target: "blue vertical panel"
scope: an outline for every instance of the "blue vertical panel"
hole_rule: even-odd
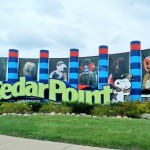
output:
[[[39,74],[39,81],[46,84],[47,83],[48,83],[49,76],[49,72],[48,69],[49,71],[49,67],[48,63],[49,65],[48,59],[49,61],[49,51],[47,50],[40,50],[40,59]]]
[[[9,51],[8,62],[8,72],[7,77],[8,75],[7,79],[8,77],[8,82],[13,83],[15,83],[18,79],[18,50],[14,49],[10,49]]]
[[[98,83],[98,89],[102,89],[103,85],[107,85],[108,83],[108,46],[102,45],[103,46],[99,46],[99,58],[98,62],[99,70],[98,77],[99,75],[98,80],[99,78]]]
[[[135,102],[137,100],[142,101],[141,96],[141,42],[139,41],[133,41],[131,42],[130,53],[130,75],[131,73],[134,77],[134,79],[132,83],[130,94],[130,100]]]
[[[77,89],[78,87],[78,73],[79,63],[78,59],[79,55],[79,50],[77,49],[70,49],[70,54],[69,69],[69,82],[71,85],[73,87]]]

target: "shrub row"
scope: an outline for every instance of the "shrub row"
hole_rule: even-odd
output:
[[[28,112],[32,109],[25,103],[4,103],[0,105],[0,114],[5,113],[19,113],[23,114]]]
[[[95,107],[94,106],[87,103],[81,102],[77,103],[79,102],[63,102],[62,105],[64,105],[68,107],[71,107],[73,113],[79,114],[80,113],[91,114],[91,110]]]
[[[61,113],[66,114],[67,113],[71,113],[72,111],[71,107],[65,106],[65,105],[50,103],[46,103],[44,104],[43,104],[39,111],[43,113],[51,113],[49,112]]]
[[[108,105],[92,105],[85,103],[71,102],[67,102],[60,104],[50,102],[48,103],[33,102],[31,103],[8,103],[4,102],[6,103],[0,103],[0,114],[5,113],[22,113],[20,114],[36,112],[48,113],[52,112],[59,113],[67,114],[65,113],[73,113],[77,114],[84,113],[99,116],[121,116],[125,116],[133,118],[139,118],[141,114],[146,113],[150,113],[150,102],[132,102],[116,103]]]
[[[113,105],[113,103],[109,105],[101,105],[94,107],[94,108],[91,112],[92,115],[102,116],[106,115],[107,116],[125,116],[133,118],[140,118],[141,114],[146,113],[150,113],[150,102],[141,102],[143,103],[136,101],[138,102],[130,102],[118,103],[114,103]]]

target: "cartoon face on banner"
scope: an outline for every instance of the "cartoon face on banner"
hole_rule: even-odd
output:
[[[129,53],[122,53],[120,54],[115,54],[109,55],[109,71],[108,84],[111,84],[114,88],[114,92],[113,90],[114,96],[112,102],[121,102],[126,101],[124,100],[128,98],[126,97],[130,95],[130,90],[131,84],[130,80],[131,78],[129,74]]]
[[[97,88],[98,84],[98,57],[85,57],[83,58],[79,58],[79,65],[80,69],[79,74],[79,83],[84,84],[91,85]]]
[[[37,76],[38,64],[38,59],[32,59],[20,58],[19,61],[19,75],[20,77],[25,76],[27,81],[37,80]]]
[[[0,58],[0,81],[2,81],[6,80],[6,76],[7,62],[7,58]]]
[[[144,50],[146,51],[142,51],[142,63],[143,61],[142,67],[143,65],[142,70],[142,80],[143,78],[142,83],[142,90],[146,90],[144,89],[149,90],[150,90],[150,50]]]
[[[63,81],[67,81],[68,79],[68,70],[69,58],[51,58],[50,61],[49,69],[50,71],[49,78],[58,79]]]
[[[121,79],[119,79],[115,80],[114,84],[115,88],[113,91],[114,95],[114,99],[113,97],[112,102],[124,102],[125,100],[125,96],[129,96],[130,94],[131,83],[129,79],[125,78]]]

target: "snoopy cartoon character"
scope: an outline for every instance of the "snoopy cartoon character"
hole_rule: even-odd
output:
[[[113,89],[114,97],[116,98],[112,99],[112,102],[124,102],[124,98],[125,94],[127,96],[131,95],[130,94],[129,90],[131,86],[131,81],[130,83],[129,79],[125,78],[123,79],[119,79],[115,80],[114,84],[116,89],[114,91]]]
[[[51,78],[58,79],[63,81],[67,81],[67,75],[66,70],[67,72],[67,67],[65,63],[62,61],[58,61],[56,65],[56,70],[54,70],[54,71],[50,73],[49,78]]]

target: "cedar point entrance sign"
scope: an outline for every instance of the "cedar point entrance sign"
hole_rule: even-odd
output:
[[[75,48],[70,49],[70,57],[58,59],[59,58],[49,58],[49,50],[40,50],[39,58],[34,59],[26,58],[19,58],[19,51],[15,49],[10,49],[9,52],[8,58],[0,58],[0,100],[6,100],[15,98],[18,99],[34,97],[35,98],[44,98],[56,101],[60,100],[65,101],[75,101],[91,103],[123,102],[126,101],[135,101],[137,100],[142,101],[141,92],[150,93],[149,80],[149,72],[150,61],[149,50],[141,51],[141,45],[140,41],[132,41],[130,44],[130,52],[125,53],[113,54],[108,54],[108,46],[104,45],[99,46],[98,52],[98,56],[88,57],[79,57],[79,50]],[[69,87],[64,83],[67,82],[72,87]],[[141,60],[144,60],[144,68],[141,62]],[[108,84],[114,89],[112,90]],[[93,86],[95,90],[93,92]],[[90,90],[85,90],[87,88]],[[111,95],[112,91],[114,93]]]
[[[106,103],[110,103],[110,95],[112,92],[112,90],[109,85],[103,86],[103,89],[101,90],[88,91],[82,90],[77,90],[74,88],[70,88],[72,87],[67,88],[65,83],[62,81],[54,79],[50,79],[49,82],[49,84],[45,84],[40,82],[26,81],[25,77],[20,77],[20,80],[12,85],[13,84],[8,83],[4,83],[0,82],[0,87],[1,85],[0,92],[0,99],[9,99],[13,97],[26,96],[31,96],[35,97],[44,98],[44,93],[48,88],[49,94],[49,99],[52,100],[56,101],[56,96],[57,94],[61,94],[62,96],[62,101],[71,101],[86,102],[92,104],[92,102],[93,100],[95,104],[100,104],[101,102],[102,97],[105,104]]]

